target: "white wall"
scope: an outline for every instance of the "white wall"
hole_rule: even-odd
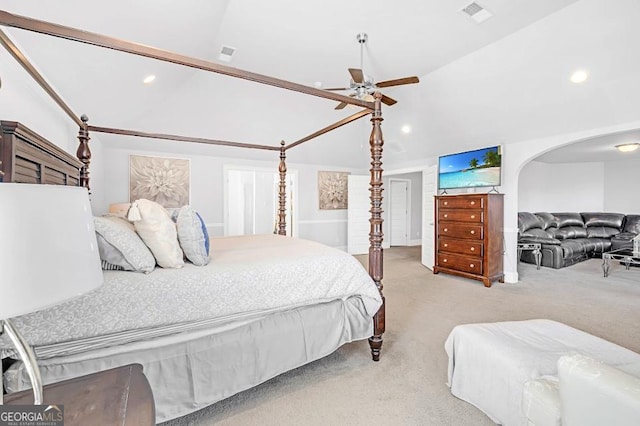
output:
[[[609,162],[605,163],[604,169],[605,173],[604,191],[604,210],[611,212],[618,212],[628,214],[640,214],[640,198],[638,195],[638,189],[640,182],[640,159],[623,161]]]
[[[591,163],[546,163],[533,161],[524,166],[520,174],[518,189],[518,210],[529,212],[569,212],[592,211],[604,211],[605,187],[605,166],[603,162]]]
[[[0,47],[0,77],[2,84],[0,88],[0,120],[19,122],[74,156],[78,146],[78,127],[44,91],[22,68],[18,63],[5,49]],[[94,156],[91,165],[92,208],[97,211],[102,209],[102,201],[97,194],[103,187],[103,175],[102,146],[99,140],[92,136],[90,148]]]
[[[191,185],[191,204],[202,216],[212,235],[224,235],[224,166],[235,166],[277,169],[279,159],[274,152],[274,162],[247,160],[199,155],[187,155],[147,151],[141,152],[107,148],[103,150],[104,162],[110,166],[106,177],[109,185],[104,188],[103,198],[105,202],[98,214],[107,211],[109,203],[128,202],[129,154],[157,156],[176,158],[186,158],[190,160]],[[318,200],[317,172],[320,170],[358,172],[354,170],[343,170],[330,166],[319,166],[287,163],[288,171],[298,173],[298,198],[294,204],[298,219],[298,237],[317,241],[333,247],[346,248],[347,228],[347,210],[320,210]]]

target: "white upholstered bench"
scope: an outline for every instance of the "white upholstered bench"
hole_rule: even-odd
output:
[[[526,382],[548,376],[557,376],[557,362],[562,355],[582,354],[612,366],[640,363],[639,354],[595,336],[551,320],[538,319],[534,320],[460,325],[455,327],[446,340],[445,349],[449,357],[448,374],[448,384],[453,395],[472,404],[481,410],[495,422],[507,426],[527,425],[528,421],[523,408],[523,393]],[[541,405],[536,405],[536,409],[544,411],[544,399]],[[548,412],[548,418],[553,419],[553,412]]]

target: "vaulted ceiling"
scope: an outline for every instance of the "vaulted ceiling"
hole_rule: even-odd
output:
[[[0,0],[0,9],[10,12],[216,61],[222,45],[236,48],[231,66],[311,86],[321,83],[323,87],[346,86],[349,81],[348,67],[360,68],[360,50],[355,34],[365,32],[370,36],[364,52],[364,71],[378,81],[417,75],[421,83],[383,90],[399,103],[384,109],[383,129],[387,143],[386,163],[401,165],[444,153],[492,144],[515,142],[637,119],[640,101],[638,41],[640,37],[640,3],[636,0],[477,0],[495,16],[479,24],[460,11],[470,0],[401,0],[393,1],[287,0],[163,1],[154,0],[91,2],[77,0],[41,1],[31,0]],[[3,28],[78,114],[88,114],[91,124],[255,143],[276,145],[282,139],[293,142],[356,111],[351,109],[334,111],[335,102],[170,64],[10,28]],[[297,162],[365,167],[369,124],[363,119],[290,151],[290,159]],[[143,140],[101,134],[105,146],[273,159],[274,153]],[[569,82],[569,74],[580,67],[589,70],[590,79],[580,86]],[[147,74],[157,75],[152,85],[141,82]],[[406,123],[413,128],[409,135],[399,131]]]

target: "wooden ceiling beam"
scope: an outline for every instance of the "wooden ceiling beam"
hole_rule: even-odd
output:
[[[96,132],[129,136],[157,139],[171,140],[185,142],[192,142],[196,143],[214,145],[246,148],[276,151],[280,151],[280,147],[228,141],[210,139],[166,134],[142,132],[142,131],[119,129],[88,125],[87,130]]]
[[[144,45],[52,23],[9,13],[0,9],[0,25],[12,27],[102,47],[168,62],[264,84],[302,93],[309,95],[354,105],[374,110],[374,103],[303,85],[215,63]]]

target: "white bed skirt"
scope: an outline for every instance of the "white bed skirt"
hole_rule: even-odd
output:
[[[278,375],[330,354],[345,343],[370,337],[373,331],[372,321],[359,297],[352,297],[344,301],[340,300],[272,313],[236,327],[226,325],[224,330],[198,331],[91,351],[75,355],[46,359],[39,362],[44,383],[51,383],[131,363],[141,363],[153,391],[156,407],[156,421],[161,422],[188,414],[264,382]],[[5,387],[10,393],[29,388],[30,383],[21,363],[17,362],[4,374]],[[362,351],[369,351],[368,345],[363,343]]]

